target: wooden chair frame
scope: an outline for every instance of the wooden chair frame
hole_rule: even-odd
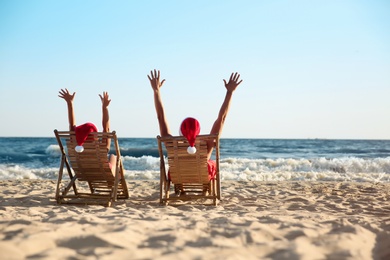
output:
[[[58,204],[101,204],[107,206],[112,206],[117,199],[125,199],[129,198],[127,184],[124,177],[124,170],[122,161],[117,137],[115,131],[108,133],[98,132],[90,134],[92,141],[88,141],[83,144],[85,150],[81,153],[77,153],[74,149],[77,144],[74,131],[62,131],[54,130],[55,135],[61,152],[61,159],[56,189],[55,198]],[[106,144],[100,141],[105,138],[111,138],[115,148],[116,162],[116,169],[115,176],[113,176],[109,163],[107,152]],[[70,180],[65,180],[64,175],[64,169],[65,167]]]
[[[189,145],[187,139],[181,136],[167,137],[157,136],[159,154],[160,156],[160,203],[164,205],[168,205],[169,201],[186,200],[211,199],[213,201],[213,205],[217,205],[217,201],[221,199],[221,190],[219,166],[220,155],[219,148],[219,137],[216,133],[215,135],[197,135],[195,146],[198,151],[193,155],[187,154],[187,149]],[[207,141],[213,141],[215,150],[216,176],[214,180],[209,180],[209,175],[207,165]],[[171,181],[174,185],[174,190],[175,196],[170,196]],[[163,147],[163,143],[167,153],[166,162]],[[170,179],[166,169],[166,164],[169,164],[169,171]]]

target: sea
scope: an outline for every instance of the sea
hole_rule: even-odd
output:
[[[222,180],[249,181],[318,181],[385,182],[390,182],[390,140],[343,140],[321,139],[229,139],[220,139],[220,171]],[[55,138],[31,137],[0,137],[0,180],[29,179],[42,179],[57,180],[60,161],[60,150]],[[127,180],[159,180],[159,158],[156,138],[119,138],[119,144]]]

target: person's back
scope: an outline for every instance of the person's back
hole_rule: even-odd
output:
[[[69,130],[75,132],[75,136],[77,144],[75,148],[76,152],[82,153],[84,149],[83,147],[83,143],[91,141],[91,137],[90,133],[98,132],[97,128],[94,124],[89,122],[76,126],[74,111],[73,102],[76,92],[72,94],[66,89],[61,89],[59,92],[59,97],[65,100],[67,104],[68,114]],[[107,92],[103,92],[103,96],[99,94],[102,104],[102,121],[103,133],[108,133],[110,130],[110,123],[108,107],[111,101]],[[116,168],[116,155],[110,154],[107,162],[111,169],[113,175],[115,175]],[[111,138],[104,138],[97,141],[101,142],[106,148],[106,152],[109,153],[111,142]]]
[[[160,129],[160,133],[161,137],[165,137],[172,136],[165,114],[160,94],[160,90],[165,80],[160,81],[160,71],[153,70],[148,77],[152,88],[154,92],[154,102]],[[217,117],[210,131],[210,134],[215,134],[219,136],[221,134],[228,111],[230,106],[232,95],[235,90],[242,81],[238,73],[232,73],[228,82],[223,80],[227,92]],[[180,128],[180,134],[184,136],[188,140],[189,144],[187,151],[190,154],[195,154],[196,150],[194,146],[196,138],[200,133],[200,124],[197,119],[189,117],[182,121]],[[215,140],[209,140],[207,146],[207,160],[209,176],[209,179],[215,179],[215,167],[216,169],[215,161],[210,160],[214,145]],[[170,178],[169,173],[167,178]]]
[[[172,136],[169,127],[168,122],[165,115],[164,108],[161,97],[160,90],[164,83],[165,79],[160,82],[160,71],[155,70],[150,72],[150,75],[147,76],[149,80],[154,93],[154,102],[158,120],[159,124],[160,133],[161,137]],[[210,131],[210,134],[216,134],[220,135],[222,131],[229,109],[233,93],[241,82],[240,78],[240,74],[236,73],[232,73],[228,82],[224,79],[224,84],[227,91],[223,102],[217,117]],[[200,126],[199,122],[187,122],[185,119],[182,123],[180,129],[185,124],[189,123],[187,127],[188,131],[192,133],[198,131],[195,137],[200,133]],[[208,150],[208,159],[210,159],[213,149],[213,145],[212,141],[209,141]]]

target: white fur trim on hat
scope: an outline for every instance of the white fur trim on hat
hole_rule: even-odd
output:
[[[195,154],[197,150],[195,147],[188,146],[190,147],[187,148],[187,152],[190,154]]]
[[[79,145],[75,147],[75,151],[79,153],[82,153],[84,151],[84,147],[83,146],[79,146]]]

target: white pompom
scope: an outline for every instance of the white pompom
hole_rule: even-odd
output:
[[[84,147],[82,146],[76,146],[75,149],[76,152],[80,153],[84,151]]]
[[[195,154],[197,150],[195,149],[197,148],[193,147],[189,146],[187,149],[187,152],[190,154]]]

